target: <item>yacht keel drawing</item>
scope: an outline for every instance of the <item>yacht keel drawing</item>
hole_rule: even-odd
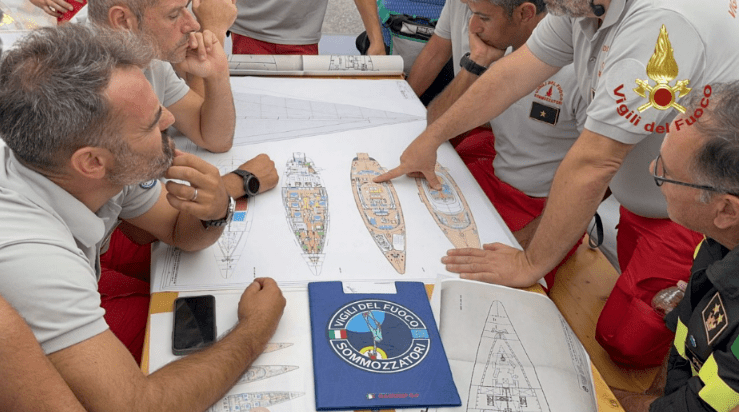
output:
[[[376,183],[371,180],[385,171],[376,160],[370,157],[365,153],[359,153],[353,160],[350,174],[353,193],[357,207],[365,225],[377,246],[399,274],[405,274],[406,254],[406,236],[405,223],[397,194],[391,182]]]
[[[327,191],[311,159],[307,158],[304,153],[294,152],[292,158],[287,162],[283,180],[282,197],[288,225],[294,236],[304,258],[312,274],[317,276],[320,274],[325,256],[324,251],[329,220]]]
[[[456,248],[481,248],[478,231],[473,216],[467,203],[458,186],[449,173],[448,169],[436,162],[435,172],[442,185],[441,190],[435,190],[430,187],[426,179],[417,178],[416,183],[418,187],[420,199],[427,207],[437,224],[446,236]]]
[[[293,400],[304,395],[304,393],[298,392],[257,392],[253,393],[243,393],[235,395],[229,395],[209,408],[207,412],[234,412],[247,411],[259,407],[265,407]]]

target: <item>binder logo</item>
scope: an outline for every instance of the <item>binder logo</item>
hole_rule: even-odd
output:
[[[365,299],[350,303],[336,311],[329,321],[327,336],[329,343],[338,356],[351,365],[366,371],[378,373],[393,373],[405,371],[419,364],[428,355],[430,340],[427,328],[421,318],[407,308],[389,301],[374,299]]]

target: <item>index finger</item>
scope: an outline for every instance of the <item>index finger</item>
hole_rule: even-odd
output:
[[[401,176],[406,174],[405,168],[401,165],[385,173],[375,177],[372,182],[379,183],[383,183]]]

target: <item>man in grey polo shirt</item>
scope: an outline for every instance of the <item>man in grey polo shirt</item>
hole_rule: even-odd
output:
[[[705,103],[710,105],[710,88],[705,88],[713,82],[733,80],[739,60],[739,51],[726,46],[724,39],[739,38],[739,27],[725,1],[579,0],[546,0],[551,13],[537,27],[527,45],[494,65],[436,122],[423,133],[403,152],[400,166],[377,180],[382,180],[421,171],[434,187],[439,183],[432,171],[437,149],[440,143],[497,115],[565,65],[574,62],[580,91],[588,104],[586,127],[559,167],[538,229],[524,252],[497,244],[485,245],[483,250],[455,250],[442,260],[449,269],[466,277],[515,286],[530,285],[553,267],[581,235],[609,185],[623,207],[618,240],[620,266],[623,272],[600,317],[596,336],[615,361],[636,366],[649,366],[661,363],[672,339],[660,316],[649,307],[655,293],[689,277],[692,253],[702,236],[668,221],[664,201],[646,173],[648,162],[654,158],[671,119],[680,111],[679,99],[687,93],[705,94]],[[690,127],[690,117],[680,127]]]
[[[112,31],[77,25],[66,25],[56,28],[44,28],[32,33],[0,62],[0,136],[7,146],[0,149],[0,281],[0,293],[24,317],[53,365],[88,411],[202,411],[220,398],[261,352],[276,329],[286,302],[273,279],[258,279],[246,289],[237,309],[239,323],[227,336],[206,350],[171,364],[146,377],[121,342],[110,331],[104,319],[97,284],[100,275],[99,254],[101,243],[120,217],[165,242],[189,251],[201,250],[218,240],[235,207],[216,168],[196,156],[176,151],[165,130],[173,123],[172,114],[160,104],[142,71],[153,54],[146,44],[122,31]],[[165,176],[186,183],[167,182],[166,187],[155,179]]]
[[[456,146],[457,151],[520,244],[525,247],[538,224],[556,168],[578,136],[584,122],[586,105],[579,92],[573,66],[569,64],[490,122],[492,132],[486,127],[476,128],[466,134],[463,142]],[[523,46],[536,26],[546,15],[544,0],[478,0],[472,1],[450,0],[445,4],[433,35],[416,60],[408,80],[418,95],[435,78],[434,68],[440,68],[451,56],[455,62],[455,79],[429,106],[427,118],[429,125],[440,116],[468,89],[491,64],[503,57],[509,47],[514,50]],[[552,287],[556,267],[545,276],[547,286]],[[575,251],[579,242],[570,250]]]

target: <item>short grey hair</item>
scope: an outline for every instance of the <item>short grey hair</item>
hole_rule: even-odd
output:
[[[22,162],[42,172],[61,173],[73,153],[81,147],[109,147],[118,136],[118,115],[113,111],[105,93],[115,69],[130,67],[145,68],[154,56],[151,46],[127,32],[75,24],[67,24],[57,27],[47,27],[36,30],[20,41],[16,48],[6,52],[0,64],[0,137]]]
[[[471,0],[477,2],[482,1],[486,1],[492,4],[503,8],[506,12],[509,18],[512,17],[513,13],[517,7],[524,3],[532,3],[536,8],[536,13],[539,14],[546,11],[546,5],[544,0]]]
[[[158,0],[88,0],[88,16],[94,24],[109,26],[108,11],[115,6],[123,6],[128,8],[135,16],[140,24],[142,23],[145,11],[156,4]]]
[[[686,105],[686,113],[697,121],[693,124],[705,139],[704,143],[697,151],[692,161],[691,170],[698,183],[714,187],[720,192],[731,193],[739,193],[739,80],[727,83],[718,83],[705,86],[702,92],[694,89]],[[703,190],[701,196],[701,201],[708,202],[716,192]]]

